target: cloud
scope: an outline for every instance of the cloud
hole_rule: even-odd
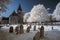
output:
[[[32,10],[29,12],[29,16],[30,15],[27,20],[27,22],[42,22],[49,21],[49,17],[48,14],[47,9],[45,9],[44,5],[39,4],[34,6],[33,6]],[[25,16],[26,16],[26,15],[25,14]]]
[[[53,18],[56,18],[57,21],[60,21],[60,4],[59,2],[56,6],[56,8],[53,13]]]

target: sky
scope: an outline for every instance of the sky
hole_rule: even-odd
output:
[[[48,11],[49,13],[53,13],[54,10],[58,2],[59,4],[60,0],[13,0],[13,2],[11,4],[7,5],[7,9],[8,7],[7,11],[2,14],[4,16],[9,17],[12,13],[13,11],[17,11],[18,5],[20,4],[22,9],[24,13],[30,12],[33,6],[39,4],[43,4]]]

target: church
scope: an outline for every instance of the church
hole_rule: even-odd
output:
[[[2,17],[2,19],[0,23],[1,24],[22,24],[23,23],[23,19],[24,13],[22,11],[21,5],[19,5],[16,13],[14,10],[13,12],[8,18],[4,17]]]

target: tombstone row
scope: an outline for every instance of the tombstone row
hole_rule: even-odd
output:
[[[20,28],[18,25],[15,29],[15,33],[18,34],[20,33],[21,34],[25,33],[24,32],[23,25],[20,25]],[[13,33],[13,27],[12,25],[9,29],[9,32],[12,33]],[[28,26],[26,32],[29,33],[31,28],[31,26]]]
[[[15,33],[18,34],[20,33],[21,34],[25,33],[24,32],[23,25],[20,25],[20,27],[17,26],[15,29]],[[42,25],[41,28],[38,29],[40,30],[39,34],[36,35],[40,35],[37,37],[40,38],[38,37],[42,38],[44,37],[44,27]],[[26,30],[27,33],[29,33],[31,28],[31,26],[28,26]],[[13,33],[13,27],[11,26],[9,30],[10,33]],[[35,28],[37,27],[34,26],[34,32],[36,29]]]

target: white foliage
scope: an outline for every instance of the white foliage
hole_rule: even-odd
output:
[[[26,13],[25,12],[24,18],[24,22],[27,22],[27,20],[30,16],[30,12]]]
[[[30,14],[30,16],[27,20],[27,22],[42,22],[49,21],[49,18],[48,13],[44,6],[40,4],[39,4],[35,6],[34,6],[31,11]]]
[[[57,21],[60,21],[60,3],[58,3],[55,10],[54,10],[53,14],[53,18],[56,18]]]

